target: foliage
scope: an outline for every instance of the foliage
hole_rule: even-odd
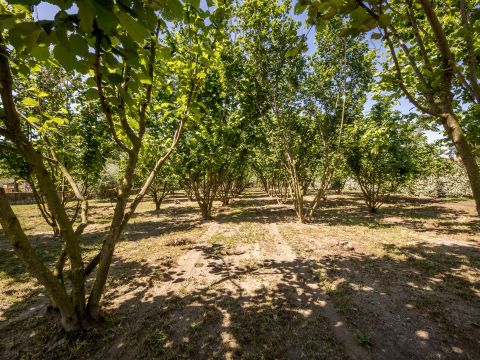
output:
[[[185,187],[192,191],[201,209],[203,218],[209,218],[211,215],[213,200],[221,193],[225,205],[233,194],[235,180],[244,176],[245,165],[248,151],[245,132],[245,125],[242,118],[238,116],[234,82],[238,80],[232,76],[238,74],[239,60],[231,57],[231,52],[236,51],[232,44],[227,44],[223,52],[217,67],[212,67],[206,76],[203,87],[199,91],[198,98],[202,105],[202,112],[197,122],[189,124],[186,130],[185,140],[179,147],[175,157],[176,171],[180,173]]]
[[[341,21],[330,24],[316,35],[315,41],[317,48],[313,56],[309,57],[302,53],[304,39],[299,34],[299,25],[290,18],[287,5],[263,1],[245,1],[239,9],[240,40],[245,56],[250,91],[243,102],[245,116],[260,121],[256,127],[257,149],[254,164],[255,171],[267,190],[284,201],[291,195],[298,218],[302,222],[311,218],[320,204],[335,168],[341,160],[340,140],[345,124],[352,122],[361,110],[371,80],[372,64],[367,44],[352,37],[339,37],[344,25]],[[303,200],[310,186],[315,183],[316,189],[315,199],[309,203]],[[253,16],[251,11],[253,5],[258,10]]]
[[[382,97],[375,102],[368,116],[347,127],[348,135],[345,140],[346,152],[346,161],[351,172],[357,181],[364,195],[366,203],[371,212],[376,212],[389,194],[398,190],[399,187],[420,174],[422,170],[428,168],[430,149],[426,141],[426,137],[411,124],[402,121],[400,113],[391,109],[390,98]]]
[[[359,34],[375,30],[371,35],[374,40],[382,40],[381,45],[388,50],[389,56],[382,58],[383,65],[380,75],[379,89],[393,93],[398,97],[405,96],[423,116],[427,127],[434,123],[442,127],[462,159],[469,179],[477,210],[480,215],[480,169],[478,157],[480,126],[477,115],[480,102],[480,87],[478,67],[478,61],[480,46],[475,36],[480,30],[479,12],[477,2],[468,0],[439,2],[424,0],[416,2],[409,0],[379,2],[375,0],[336,1],[328,0],[315,1],[299,0],[294,9],[298,13],[308,10],[308,21],[320,29],[333,18],[347,19],[349,25],[344,34]]]

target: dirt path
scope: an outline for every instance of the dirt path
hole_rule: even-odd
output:
[[[149,287],[146,285],[129,291],[116,300],[120,302],[125,302],[131,299],[135,299],[135,309],[130,312],[135,312],[137,319],[148,318],[152,318],[152,313],[158,310],[149,306],[142,306],[152,302],[155,298],[164,296],[166,294],[177,293],[182,288],[185,281],[190,281],[196,277],[195,266],[202,257],[202,253],[201,248],[206,246],[207,242],[218,230],[220,224],[214,223],[209,223],[206,230],[199,239],[197,244],[194,246],[178,259],[176,268],[169,271],[169,280],[158,285]],[[126,324],[122,324],[125,330],[122,333],[106,351],[108,357],[114,358],[131,359],[136,358],[136,354],[139,350],[136,346],[125,349],[119,356],[118,350],[123,348],[125,344],[129,342],[132,333],[136,333],[139,338],[146,336],[148,329],[142,329],[142,325],[136,322],[131,323],[127,318]],[[104,354],[99,354],[98,359],[105,358]]]
[[[344,346],[346,354],[352,359],[369,359],[369,355],[358,345],[353,333],[352,329],[347,328],[345,321],[336,311],[332,303],[328,300],[319,287],[317,283],[313,282],[311,278],[306,278],[306,285],[312,294],[312,301],[323,309],[322,313],[328,320],[337,338],[341,341]],[[296,259],[296,255],[290,246],[285,241],[279,231],[276,223],[272,223],[269,227],[277,248],[276,259],[290,261]]]
[[[198,319],[206,307],[216,314],[216,322],[206,329],[207,333],[201,338],[218,335],[217,343],[212,347],[219,351],[218,357],[209,352],[197,354],[198,358],[219,358],[232,359],[242,357],[255,357],[269,351],[275,354],[275,347],[285,343],[287,353],[273,356],[292,359],[305,357],[302,338],[317,344],[306,357],[345,359],[369,359],[364,350],[358,346],[351,330],[345,324],[311,278],[308,266],[303,260],[298,258],[290,246],[284,239],[275,223],[263,225],[261,230],[268,234],[267,240],[248,243],[223,244],[210,242],[211,238],[218,234],[239,231],[224,224],[212,223],[194,246],[178,259],[170,281],[148,289],[134,311],[138,318],[144,318],[148,322],[159,322],[158,317],[168,320],[169,331],[173,334],[171,343],[179,342],[183,346],[181,338],[185,338],[185,328],[191,325],[192,319]],[[124,344],[129,342],[127,337],[145,338],[152,330],[147,326],[127,325],[123,333],[107,351],[108,356],[118,355]],[[128,359],[135,358],[141,351],[139,345],[124,349],[119,358]],[[255,334],[255,341],[264,342],[263,348],[257,348],[249,338]],[[177,304],[170,310],[169,303],[174,297]],[[205,345],[197,345],[189,338],[190,345],[197,348]],[[163,299],[156,305],[148,307],[144,304],[156,304],[155,299]],[[291,331],[297,332],[299,328],[299,333],[294,335],[290,343]],[[281,317],[292,317],[286,324]],[[292,322],[299,322],[292,329],[288,329]],[[326,354],[320,355],[325,348]],[[161,357],[167,357],[163,351]],[[262,329],[259,334],[257,327]]]

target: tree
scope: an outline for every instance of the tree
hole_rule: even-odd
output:
[[[345,21],[330,21],[322,27],[318,27],[315,41],[317,48],[311,60],[311,70],[308,77],[307,90],[308,97],[306,101],[307,109],[311,116],[317,118],[318,140],[318,148],[322,155],[318,165],[317,174],[318,183],[315,196],[309,207],[307,215],[310,220],[324,198],[335,172],[339,173],[342,167],[343,155],[342,141],[344,137],[344,128],[358,119],[363,109],[366,99],[365,95],[371,87],[373,70],[373,55],[368,49],[368,45],[363,37],[341,36],[346,27]]]
[[[290,5],[257,0],[243,2],[239,12],[240,41],[244,49],[252,90],[244,106],[250,109],[244,112],[253,119],[261,119],[258,129],[261,149],[254,168],[265,187],[273,186],[273,192],[279,194],[283,202],[290,194],[299,221],[304,222],[312,218],[324,196],[334,170],[340,158],[339,143],[345,123],[350,123],[361,109],[371,78],[371,56],[366,43],[352,37],[338,37],[344,25],[339,21],[330,24],[317,32],[316,41],[318,49],[309,60],[302,52],[304,39],[298,36],[299,24],[294,22],[288,13]],[[304,199],[314,179],[319,180],[313,201]]]
[[[63,256],[69,260],[68,284],[61,283],[41,260],[30,243],[4,194],[0,189],[0,222],[5,233],[29,271],[46,289],[55,307],[60,311],[63,328],[67,331],[74,331],[87,326],[90,321],[99,319],[100,303],[116,243],[126,225],[150,187],[161,167],[178,143],[184,124],[191,118],[190,109],[195,100],[196,89],[204,77],[202,72],[216,56],[215,49],[216,38],[221,31],[216,22],[217,11],[205,22],[210,13],[199,8],[198,3],[171,0],[157,8],[138,1],[126,3],[113,1],[101,2],[90,1],[55,3],[61,7],[54,20],[34,21],[30,7],[25,7],[23,1],[2,3],[1,10],[2,14],[0,40],[0,92],[2,101],[0,134],[3,145],[18,154],[27,165],[52,215],[57,223],[65,251],[59,255],[59,263]],[[27,107],[40,108],[40,102],[29,96],[19,100],[15,95],[22,79],[34,76],[54,62],[70,74],[83,74],[85,83],[91,87],[85,92],[86,99],[98,101],[101,112],[107,124],[110,138],[125,161],[122,168],[113,217],[100,251],[87,265],[83,261],[79,238],[88,224],[88,202],[81,190],[75,177],[64,164],[55,145],[39,127],[35,129],[35,138],[41,137],[48,149],[37,147],[34,138],[25,133],[24,126],[35,122],[18,111],[20,102]],[[151,107],[152,99],[160,91],[172,86],[172,80],[175,85],[175,101],[164,105],[170,110],[168,116],[177,120],[177,127],[170,145],[158,159],[137,195],[129,203],[129,198],[143,138],[149,130],[147,120],[155,110]],[[57,191],[55,182],[47,168],[51,160],[58,166],[81,205],[81,224],[73,224]],[[188,31],[173,36],[174,40],[186,36],[187,40],[167,43],[172,37],[166,21],[184,21]],[[86,293],[86,280],[96,267],[95,278],[87,299]],[[43,114],[54,122],[64,122],[45,109]],[[31,1],[28,5],[35,6],[40,1]],[[73,13],[65,11],[74,4]],[[38,97],[41,90],[36,90]]]
[[[397,191],[400,187],[421,174],[423,169],[427,169],[431,159],[431,150],[426,141],[426,137],[410,123],[405,121],[399,112],[391,109],[391,98],[381,96],[373,106],[369,114],[363,119],[359,120],[347,127],[348,134],[345,138],[346,162],[351,172],[360,186],[369,210],[374,213],[384,202],[390,193]]]
[[[432,2],[428,0],[420,0],[416,2],[409,0],[380,2],[367,0],[343,1],[318,1],[300,0],[296,6],[296,12],[302,12],[308,8],[308,18],[310,23],[323,26],[324,22],[338,15],[349,18],[350,26],[346,33],[357,34],[378,28],[379,32],[372,35],[375,39],[382,39],[384,47],[388,49],[390,56],[386,61],[382,76],[384,89],[405,97],[422,113],[434,119],[445,131],[461,157],[467,171],[476,205],[477,211],[480,215],[480,168],[478,159],[479,137],[480,129],[477,115],[480,102],[480,88],[478,67],[479,45],[474,39],[479,30],[478,9],[475,1],[461,0],[462,1]]]
[[[180,188],[180,178],[170,158],[162,167],[149,188],[148,193],[150,195],[155,206],[155,210],[159,211],[162,203],[165,198],[176,189]],[[145,180],[154,164],[156,159],[163,154],[164,149],[158,148],[158,144],[156,141],[152,143],[144,142],[142,151],[140,155],[140,163],[137,180],[138,184],[142,184]]]
[[[220,193],[224,205],[228,203],[233,194],[235,181],[244,175],[244,166],[246,159],[245,141],[242,139],[243,129],[242,119],[237,116],[228,90],[225,85],[225,80],[223,76],[223,66],[210,69],[206,77],[204,85],[199,91],[198,99],[203,104],[203,108],[196,122],[191,124],[186,130],[185,141],[180,145],[175,157],[175,166],[188,190],[194,194],[204,219],[211,219],[213,202]]]
[[[270,177],[281,174],[288,177],[281,179],[270,179],[270,185],[275,185],[273,190],[285,199],[287,187],[294,200],[295,209],[300,220],[303,221],[303,199],[305,187],[311,179],[307,174],[312,170],[311,162],[315,160],[312,154],[312,138],[316,135],[309,118],[301,114],[301,87],[306,75],[306,60],[301,51],[303,43],[298,35],[299,25],[288,14],[289,2],[279,4],[262,0],[244,1],[238,9],[238,27],[240,35],[239,40],[246,58],[246,72],[249,76],[250,87],[255,90],[246,95],[251,99],[245,98],[244,107],[253,107],[243,112],[251,117],[251,121],[258,119],[262,121],[257,127],[259,143],[262,149],[258,155],[262,157],[269,153],[268,159],[282,168],[273,168]],[[264,167],[258,176],[265,179]]]

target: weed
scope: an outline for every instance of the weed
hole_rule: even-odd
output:
[[[372,348],[373,344],[370,338],[361,331],[362,330],[357,329],[356,334],[357,341],[359,345],[369,350]]]

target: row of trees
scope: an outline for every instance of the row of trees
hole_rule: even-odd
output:
[[[304,222],[312,219],[333,180],[354,176],[360,185],[372,213],[380,206],[386,195],[414,177],[426,172],[436,153],[421,132],[398,113],[392,110],[392,97],[379,96],[369,115],[364,117],[363,110],[367,93],[372,88],[374,59],[366,41],[360,37],[340,36],[347,26],[343,21],[332,21],[316,33],[316,51],[311,57],[301,51],[302,39],[298,37],[300,26],[289,14],[289,3],[277,4],[259,0],[246,2],[235,10],[235,21],[228,27],[228,32],[237,35],[222,52],[218,66],[208,74],[203,92],[199,96],[204,106],[200,121],[186,131],[184,140],[170,160],[170,179],[177,179],[176,184],[197,199],[203,218],[210,219],[213,200],[218,197],[227,205],[229,198],[241,190],[247,175],[255,175],[268,193],[282,201],[292,200],[299,221]],[[158,189],[165,195],[165,183]],[[156,190],[152,190],[153,199],[157,199]],[[313,199],[309,196],[309,190],[314,190]]]
[[[226,1],[208,1],[202,6],[195,0],[171,0],[150,4],[140,1],[48,1],[60,8],[53,20],[35,19],[32,13],[39,0],[0,2],[0,87],[1,101],[0,146],[2,171],[31,184],[42,213],[63,245],[53,270],[44,264],[33,248],[6,197],[0,189],[0,220],[4,233],[29,271],[46,289],[53,305],[59,310],[65,331],[87,328],[100,317],[100,306],[115,246],[139,203],[150,193],[157,207],[172,189],[181,188],[198,202],[203,218],[211,218],[213,200],[220,199],[224,205],[243,190],[250,179],[256,177],[268,193],[282,201],[291,199],[300,222],[310,221],[318,211],[327,189],[350,175],[356,178],[372,211],[380,206],[384,196],[415,176],[423,175],[437,152],[417,128],[427,120],[421,116],[405,117],[391,109],[397,94],[392,84],[403,76],[393,76],[387,62],[375,103],[365,115],[366,95],[374,90],[375,55],[360,32],[380,25],[382,29],[391,25],[391,16],[376,13],[363,3],[347,8],[340,3],[298,2],[297,11],[309,9],[309,20],[316,25],[315,53],[307,55],[304,35],[299,35],[301,25],[290,16],[290,1],[246,0],[234,5]],[[115,174],[110,186],[115,204],[110,226],[97,256],[86,259],[81,250],[82,235],[89,222],[88,202],[107,173]],[[463,159],[475,149],[457,144],[475,144],[475,132],[459,142],[457,125],[450,133]],[[382,34],[386,42],[409,57],[397,35]],[[355,25],[360,12],[369,16],[368,26]],[[475,165],[465,163],[474,190]],[[70,190],[77,201],[67,202],[59,190]],[[409,86],[399,85],[410,99]],[[464,120],[474,129],[473,116]],[[93,277],[92,285],[87,287],[88,278]],[[398,68],[399,57],[392,56]],[[444,122],[451,124],[451,113]]]
[[[308,22],[317,28],[322,28],[332,19],[343,19],[349,23],[344,33],[354,35],[371,32],[372,38],[380,40],[389,54],[380,73],[381,78],[380,87],[398,97],[405,96],[422,116],[425,125],[435,124],[443,127],[465,166],[476,205],[477,214],[480,214],[480,119],[479,115],[480,103],[480,88],[478,62],[479,55],[477,38],[480,30],[479,9],[475,0],[468,0],[436,2],[429,0],[414,1],[410,0],[392,1],[361,0],[347,1],[325,0],[299,0],[294,8],[297,13],[307,12]]]

